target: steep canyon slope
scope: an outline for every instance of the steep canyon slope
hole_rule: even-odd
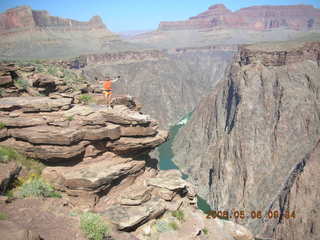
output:
[[[233,55],[233,48],[222,49],[213,47],[204,48],[184,49],[177,49],[170,51],[161,51],[129,52],[117,54],[92,55],[86,57],[88,64],[84,70],[86,76],[94,82],[94,76],[102,77],[104,75],[120,75],[122,79],[120,82],[114,84],[114,92],[117,94],[129,94],[137,97],[143,105],[146,112],[159,120],[160,126],[165,127],[175,123],[186,114],[194,109],[202,97],[207,95],[217,79],[221,78],[226,67]]]
[[[190,121],[179,133],[174,144],[175,162],[189,175],[200,190],[200,195],[206,198],[216,210],[243,210],[247,213],[254,211],[262,211],[262,219],[245,218],[241,221],[261,238],[288,239],[319,239],[319,199],[320,189],[316,182],[319,182],[320,98],[319,92],[320,86],[320,42],[308,43],[286,42],[287,43],[247,45],[239,47],[239,51],[232,64],[226,72],[224,79],[218,82],[210,95],[197,106]],[[268,211],[279,211],[280,215],[274,219],[268,219]],[[294,210],[297,218],[285,219],[288,210],[291,214]]]

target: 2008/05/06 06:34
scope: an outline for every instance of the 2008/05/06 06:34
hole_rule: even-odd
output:
[[[258,219],[266,218],[273,219],[280,218],[280,216],[286,218],[286,219],[295,218],[296,216],[295,211],[284,211],[282,214],[279,210],[270,211],[265,214],[264,215],[262,211],[246,211],[242,210],[228,211],[224,210],[224,211],[213,210],[208,212],[206,218],[210,219],[211,218],[215,218],[230,219],[234,218],[235,219],[243,219],[247,218]]]

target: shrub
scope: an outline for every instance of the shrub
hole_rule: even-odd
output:
[[[0,162],[4,162],[15,161],[20,164],[26,168],[26,170],[30,171],[35,174],[38,175],[40,175],[45,166],[40,162],[36,160],[28,158],[19,153],[13,149],[8,147],[0,146]]]
[[[181,210],[178,210],[174,211],[171,213],[173,217],[177,218],[180,222],[183,221],[184,221],[184,212]]]
[[[0,220],[7,220],[8,218],[6,214],[1,212],[0,213]]]
[[[169,221],[169,226],[170,226],[172,230],[178,230],[178,228],[179,228],[177,223],[174,221],[170,222]]]
[[[167,232],[172,230],[172,229],[169,224],[169,223],[163,220],[158,220],[155,225],[156,229],[159,233],[162,233]]]
[[[109,230],[107,225],[103,222],[102,218],[97,214],[96,214],[88,212],[83,214],[82,214],[80,218],[80,224],[81,230],[85,233],[89,240],[103,240],[106,235],[107,235]]]
[[[92,102],[92,96],[84,94],[79,96],[79,100],[81,103],[88,104],[91,102]]]
[[[201,230],[203,231],[202,232],[206,235],[208,235],[208,230],[209,229],[205,228]]]
[[[23,198],[28,197],[36,197],[57,198],[61,198],[60,194],[54,191],[53,187],[48,184],[41,179],[42,178],[34,177],[24,183],[19,187],[18,188],[16,193],[17,195],[18,196]]]
[[[19,78],[15,80],[14,83],[15,86],[20,89],[25,90],[29,87],[29,84],[25,79]]]
[[[0,122],[0,129],[2,129],[6,127],[6,125],[2,122]]]
[[[72,121],[74,120],[74,116],[68,116],[67,115],[66,120],[71,121]]]

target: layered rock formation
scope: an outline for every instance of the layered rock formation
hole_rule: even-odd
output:
[[[17,182],[23,181],[28,184],[38,177],[32,175],[27,179],[26,165],[21,166],[8,156],[1,156],[9,151],[2,147],[0,153],[0,194],[11,192],[15,198],[0,196],[1,216],[7,218],[7,222],[0,220],[0,233],[8,239],[44,239],[48,240],[59,239],[86,239],[80,230],[79,217],[86,211],[92,211],[101,216],[103,222],[109,226],[109,239],[123,240],[128,239],[167,239],[169,235],[171,239],[210,239],[214,236],[218,240],[253,240],[253,235],[245,228],[236,224],[216,219],[207,219],[205,214],[197,209],[197,194],[193,186],[183,178],[178,170],[158,171],[157,160],[150,158],[148,152],[167,140],[167,132],[158,130],[158,123],[147,115],[142,114],[139,107],[131,97],[117,97],[113,108],[95,104],[85,105],[76,103],[77,94],[55,92],[56,88],[46,96],[23,96],[24,92],[18,92],[18,97],[0,97],[0,146],[13,148],[27,156],[41,160],[45,166],[39,179],[53,187],[62,197],[57,199],[33,198],[22,199],[21,195],[15,194],[19,189],[12,189]],[[24,158],[24,162],[28,167],[30,159]],[[10,69],[14,72],[14,65],[9,65],[6,69]],[[25,179],[20,175],[21,167],[23,172]],[[13,86],[5,84],[5,88]]]
[[[245,211],[246,218],[237,220],[244,223],[261,238],[288,239],[300,238],[313,239],[319,238],[319,227],[320,221],[317,206],[320,189],[314,183],[318,180],[319,164],[319,127],[320,79],[319,56],[320,42],[306,43],[287,42],[275,44],[262,44],[241,46],[235,60],[226,73],[224,79],[218,82],[210,95],[202,101],[196,109],[189,123],[179,133],[174,144],[175,162],[187,173],[192,176],[193,181],[200,190],[200,194],[206,198],[215,210]],[[261,219],[254,219],[249,215],[253,212],[261,211]],[[279,215],[274,217],[275,210]],[[295,212],[295,219],[291,216]]]
[[[297,30],[302,30],[319,29],[320,17],[320,10],[310,5],[273,6],[256,6],[244,8],[237,11],[233,12],[228,9],[222,4],[218,4],[212,6],[206,11],[185,21],[169,22],[161,22],[159,25],[159,30],[172,30],[195,29],[226,28],[243,28],[255,30],[265,30],[277,28],[285,28]]]
[[[108,31],[102,20],[99,16],[95,16],[91,18],[88,22],[82,22],[70,19],[66,19],[52,16],[49,15],[48,11],[39,11],[33,10],[27,6],[23,6],[11,9],[10,9],[0,15],[0,33],[2,36],[6,34],[12,34],[13,32],[37,30],[38,29],[43,28],[43,30],[51,30],[72,31],[103,30]]]
[[[52,16],[46,11],[41,11],[33,10],[27,6],[22,6],[13,9],[9,9],[5,12],[0,14],[0,59],[39,59],[75,57],[81,54],[127,49],[129,45],[122,42],[118,36],[109,31],[99,16],[92,17],[89,21],[85,22],[64,18]]]

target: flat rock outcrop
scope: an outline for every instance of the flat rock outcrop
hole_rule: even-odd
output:
[[[197,29],[224,28],[224,29],[237,28],[242,28],[254,30],[266,30],[278,28],[285,28],[297,30],[302,30],[319,29],[320,14],[320,10],[310,5],[299,5],[277,6],[254,6],[241,9],[233,12],[228,9],[222,4],[217,4],[212,6],[206,11],[185,21],[167,22],[161,22],[159,25],[159,30],[174,30]]]
[[[259,238],[289,239],[295,236],[317,239],[319,234],[315,229],[320,223],[314,197],[319,194],[320,189],[314,183],[319,175],[311,172],[318,171],[319,156],[316,157],[319,145],[319,110],[320,96],[319,42],[311,43],[286,43],[241,46],[238,53],[223,80],[219,81],[210,95],[202,100],[188,123],[178,134],[174,144],[175,162],[188,174],[192,175],[192,181],[200,192],[216,210],[242,210],[247,214],[253,211],[262,213],[261,219],[245,218],[238,221],[246,224]]]

